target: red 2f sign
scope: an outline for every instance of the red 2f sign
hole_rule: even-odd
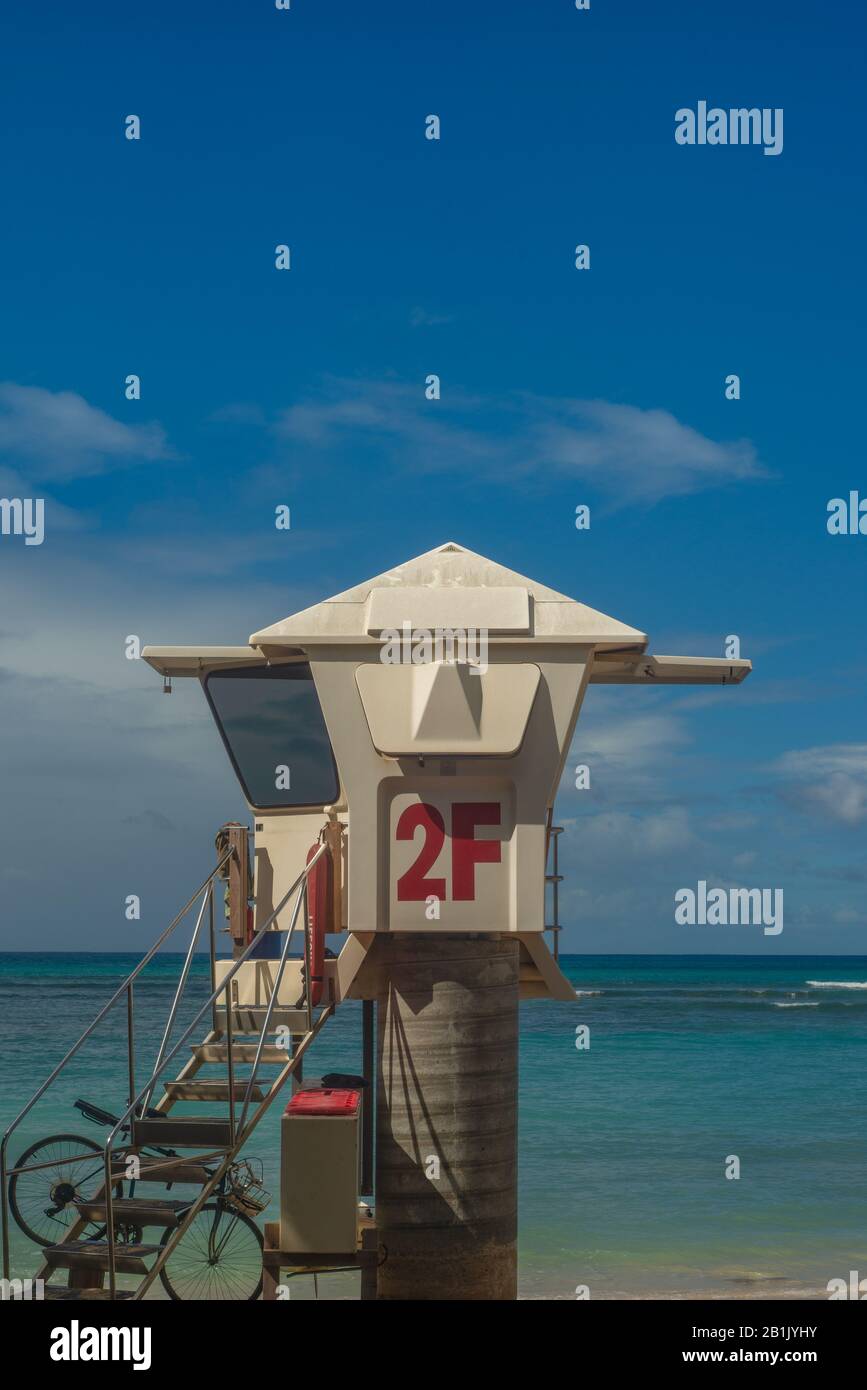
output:
[[[501,843],[499,839],[477,838],[477,828],[486,826],[501,827],[501,803],[477,801],[451,803],[448,836],[450,843],[451,896],[444,876],[429,876],[439,859],[447,837],[446,824],[443,813],[429,802],[419,801],[407,805],[400,814],[396,824],[395,837],[398,841],[414,841],[421,831],[421,844],[415,861],[398,877],[396,889],[397,902],[415,902],[434,897],[442,901],[468,902],[476,900],[476,864],[501,864]]]

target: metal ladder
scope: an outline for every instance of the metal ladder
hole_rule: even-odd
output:
[[[69,1270],[67,1286],[44,1285],[47,1299],[142,1299],[204,1204],[216,1189],[283,1086],[299,1068],[305,1052],[333,1012],[333,1004],[325,1004],[315,1018],[312,1003],[307,897],[307,877],[329,846],[322,844],[255,936],[217,985],[214,904],[215,879],[235,851],[229,850],[11,1124],[0,1142],[4,1278],[9,1279],[9,1230],[8,1181],[15,1171],[7,1168],[8,1139],[118,1001],[127,996],[128,1106],[105,1141],[103,1186],[90,1200],[77,1202],[77,1214],[60,1243],[43,1247],[43,1263],[37,1278],[45,1280],[56,1268]],[[160,1044],[156,1062],[144,1086],[137,1090],[135,1077],[134,984],[138,976],[183,919],[201,893],[202,902]],[[239,1006],[232,987],[236,974],[253,953],[259,937],[274,922],[295,893],[295,903],[266,1006]],[[211,993],[176,1043],[168,1045],[207,912],[209,922]],[[139,1157],[135,1184],[184,1182],[200,1186],[192,1202],[115,1196],[116,1184],[129,1175],[128,1160],[153,1147],[192,1150],[191,1154],[169,1158]],[[291,942],[303,907],[306,1007],[293,1009],[277,1004]],[[118,1222],[173,1229],[165,1245],[118,1242]],[[228,1104],[228,1115],[174,1116],[170,1112],[179,1101]],[[193,1053],[173,1079],[161,1082],[166,1094],[150,1109],[153,1090],[186,1043]],[[105,1226],[105,1240],[77,1239],[93,1221]],[[117,1274],[141,1275],[135,1290],[118,1290]],[[211,1027],[200,1043],[187,1041],[209,1012]],[[266,1091],[258,1079],[260,1066],[279,1066]],[[201,1068],[225,1067],[225,1079],[199,1079]],[[235,1065],[251,1065],[249,1076],[236,1077]],[[280,1028],[282,1042],[268,1043],[269,1034]],[[130,1134],[121,1151],[116,1144],[122,1131]]]
[[[552,885],[552,921],[543,928],[553,934],[553,954],[555,961],[559,961],[559,936],[562,929],[559,919],[559,886],[565,877],[559,872],[559,837],[563,832],[563,827],[553,825],[553,806],[547,812],[545,832],[545,860],[546,866],[545,883]],[[549,851],[552,855],[551,872],[548,872]]]

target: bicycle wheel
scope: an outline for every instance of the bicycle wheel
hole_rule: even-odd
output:
[[[14,1166],[17,1170],[32,1163],[36,1171],[14,1173],[9,1182],[9,1206],[16,1223],[29,1238],[42,1247],[59,1242],[78,1215],[73,1205],[76,1198],[93,1199],[104,1189],[104,1165],[103,1148],[92,1140],[73,1134],[58,1134],[39,1141],[26,1150]],[[120,1181],[115,1189],[115,1196],[122,1195],[123,1185]],[[61,1162],[78,1155],[82,1156],[71,1163]]]
[[[254,1301],[260,1297],[263,1282],[262,1267],[263,1236],[255,1222],[244,1213],[213,1201],[202,1207],[160,1271],[160,1279],[171,1299],[178,1300]],[[173,1231],[167,1230],[160,1243],[165,1246],[171,1238]]]

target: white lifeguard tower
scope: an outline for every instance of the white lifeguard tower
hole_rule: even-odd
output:
[[[748,660],[648,655],[646,634],[450,541],[306,610],[255,631],[245,647],[146,647],[142,656],[165,678],[198,677],[250,808],[253,827],[223,826],[217,872],[228,877],[231,959],[215,955],[212,874],[199,917],[211,909],[211,1030],[152,1110],[153,1090],[182,1043],[168,1046],[181,986],[150,1081],[140,1090],[130,1069],[128,1120],[133,1148],[159,1144],[209,1151],[223,1177],[279,1090],[291,1078],[296,1093],[284,1119],[282,1222],[265,1243],[266,1296],[283,1267],[323,1269],[354,1256],[364,1269],[363,1297],[441,1299],[516,1297],[518,999],[576,997],[547,943],[546,896],[546,860],[556,837],[552,808],[588,684],[738,684],[751,670]],[[303,1057],[327,1018],[346,999],[363,999],[364,1076],[333,1079],[315,1096],[298,1091]],[[141,1297],[185,1235],[187,1213],[138,1286]],[[229,1114],[175,1115],[180,1100],[227,1105]],[[361,1196],[376,1202],[357,1222],[357,1249],[344,1250]],[[192,1216],[223,1179],[209,1170]],[[114,1291],[117,1254],[108,1238],[106,1264]],[[299,919],[304,946],[297,959],[288,951]],[[260,1081],[265,1065],[280,1067],[267,1091]],[[211,1064],[225,1069],[225,1080],[202,1080]],[[48,1258],[52,1268],[65,1263],[62,1244]],[[111,1231],[113,1203],[101,1197]],[[108,1174],[115,1129],[105,1150]],[[329,957],[326,936],[340,948]]]
[[[304,866],[309,847],[326,825],[335,854],[337,928],[350,935],[338,959],[325,965],[329,997],[379,999],[376,1202],[380,1246],[389,1252],[380,1269],[380,1296],[514,1296],[517,999],[523,997],[575,998],[544,940],[546,863],[554,800],[587,684],[738,683],[750,671],[749,661],[646,655],[646,634],[450,541],[369,580],[250,635],[250,650],[146,649],[144,655],[163,675],[199,674],[255,815],[256,919],[260,926]],[[495,1147],[486,1140],[480,1100],[488,1094],[502,1096]],[[494,981],[503,1009],[495,1018],[477,1015],[478,985]],[[462,1027],[475,1064],[463,1074],[445,1038]],[[299,713],[281,729],[272,695],[279,687]],[[258,1003],[271,983],[251,964],[252,986],[240,995]],[[290,782],[280,803],[271,788],[277,767],[289,767]],[[437,1159],[441,1180],[425,1177],[428,1158]],[[444,1000],[467,1013],[461,1022]]]

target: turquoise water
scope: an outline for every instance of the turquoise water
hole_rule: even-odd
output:
[[[575,1003],[531,1002],[521,1005],[520,1156],[520,1289],[525,1298],[571,1298],[582,1283],[597,1297],[710,1294],[725,1297],[822,1295],[828,1280],[856,1269],[867,1276],[867,957],[785,957],[769,962],[750,957],[570,957],[561,962],[579,992]],[[0,1116],[4,1128],[134,963],[132,955],[0,955]],[[10,1146],[13,1161],[31,1140],[62,1130],[101,1137],[71,1106],[78,1095],[117,1111],[124,1100],[126,1083],[125,1012],[121,1006],[24,1123]],[[137,988],[141,1081],[156,1050],[181,959],[167,954],[154,960]],[[360,1069],[360,1005],[343,1004],[311,1051],[307,1074]],[[267,1187],[278,1191],[279,1104],[265,1119],[249,1149],[264,1161]],[[358,1287],[353,1275],[320,1279],[320,1297],[353,1297]],[[14,1273],[32,1273],[34,1247],[13,1231]],[[207,997],[206,964],[195,963],[190,1001]],[[575,1028],[590,1027],[590,1050],[575,1049]],[[726,1180],[725,1165],[730,1154],[740,1159],[740,1179]],[[310,1296],[309,1280],[294,1280],[292,1298]]]

